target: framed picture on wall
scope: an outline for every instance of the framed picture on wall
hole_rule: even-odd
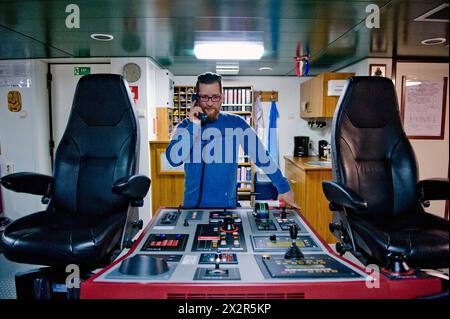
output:
[[[370,64],[369,67],[369,75],[372,76],[378,76],[385,77],[386,75],[386,64]]]
[[[445,117],[445,109],[448,77],[433,80],[427,79],[422,79],[405,76],[402,76],[402,83],[401,106],[401,116],[406,135],[411,139],[444,139]]]

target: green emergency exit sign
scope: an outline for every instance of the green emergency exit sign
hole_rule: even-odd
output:
[[[74,67],[74,75],[78,76],[89,75],[91,72],[91,68],[89,67]]]

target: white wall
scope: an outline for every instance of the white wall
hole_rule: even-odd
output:
[[[48,93],[46,86],[47,63],[36,60],[22,60],[17,63],[29,63],[30,67],[31,87],[0,87],[0,146],[1,150],[0,159],[1,174],[5,176],[5,164],[13,163],[15,172],[33,172],[51,175],[49,148]],[[45,206],[41,204],[39,196],[21,193],[16,193],[3,188],[2,193],[5,215],[14,220],[20,217],[42,210]],[[7,101],[7,93],[12,90],[20,91],[22,98],[22,109],[24,113],[13,113],[8,110]],[[0,61],[1,64],[12,64],[18,61]]]
[[[317,154],[317,144],[318,140],[323,139],[330,140],[331,124],[328,122],[327,126],[321,129],[315,129],[311,130],[306,120],[300,118],[300,83],[311,78],[303,78],[283,76],[223,76],[223,86],[232,85],[252,85],[254,90],[273,91],[278,91],[278,97],[277,108],[280,116],[278,120],[279,162],[280,168],[284,173],[284,155],[292,155],[294,147],[294,136],[304,135],[309,136],[312,142],[314,154]],[[195,85],[197,76],[174,76],[175,85]],[[268,118],[271,106],[271,102],[263,102],[262,105],[265,126],[268,127]],[[264,144],[267,144],[267,134],[266,132]]]
[[[155,94],[155,70],[160,68],[148,58],[111,58],[111,73],[122,74],[124,65],[131,62],[138,64],[141,69],[141,78],[136,82],[129,85],[138,86],[139,96],[136,106],[138,114],[140,127],[140,148],[139,173],[150,177],[150,166],[149,141],[156,138],[155,126],[153,124],[156,119],[156,112],[155,105],[156,101]],[[151,220],[151,194],[150,190],[144,200],[144,206],[139,209],[139,214],[145,225]]]
[[[447,84],[445,112],[446,117],[445,121],[444,140],[438,140],[410,139],[410,141],[415,152],[418,162],[420,179],[435,178],[447,178],[449,165],[449,109],[448,107],[449,89]],[[449,71],[448,64],[442,63],[397,63],[396,78],[396,83],[397,95],[401,100],[402,80],[402,76],[409,76],[424,80],[429,79],[434,80],[449,76]],[[445,201],[433,201],[427,211],[443,217],[445,213]]]

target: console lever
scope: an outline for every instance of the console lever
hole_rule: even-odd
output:
[[[220,267],[220,263],[222,259],[222,254],[219,252],[218,252],[214,254],[215,258],[214,256],[215,264],[215,269],[219,269]]]
[[[287,218],[286,207],[284,206],[283,205],[281,215],[281,219],[285,219]]]
[[[290,236],[292,240],[293,245],[294,244],[296,243],[296,239],[298,235],[298,225],[294,223],[293,223],[289,225],[289,230]]]
[[[296,243],[296,239],[298,234],[298,225],[294,223],[289,225],[289,231],[291,239],[292,240],[291,245],[285,255],[285,259],[291,259],[296,260],[301,259],[305,256],[303,254],[300,250]]]
[[[235,221],[233,217],[228,217],[228,216],[224,218],[223,228],[221,228],[225,231],[232,231],[236,230],[236,228]]]

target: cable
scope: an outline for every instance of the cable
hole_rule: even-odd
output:
[[[196,205],[195,204],[194,208],[199,208],[200,203],[201,203],[203,187],[204,177],[205,164],[202,159],[201,168],[200,185],[199,189],[199,193]]]
[[[199,193],[197,201],[195,206],[193,207],[198,209],[201,202],[203,189],[204,177],[205,164],[203,160],[203,149],[206,144],[206,143],[201,145],[201,169],[200,182]]]

